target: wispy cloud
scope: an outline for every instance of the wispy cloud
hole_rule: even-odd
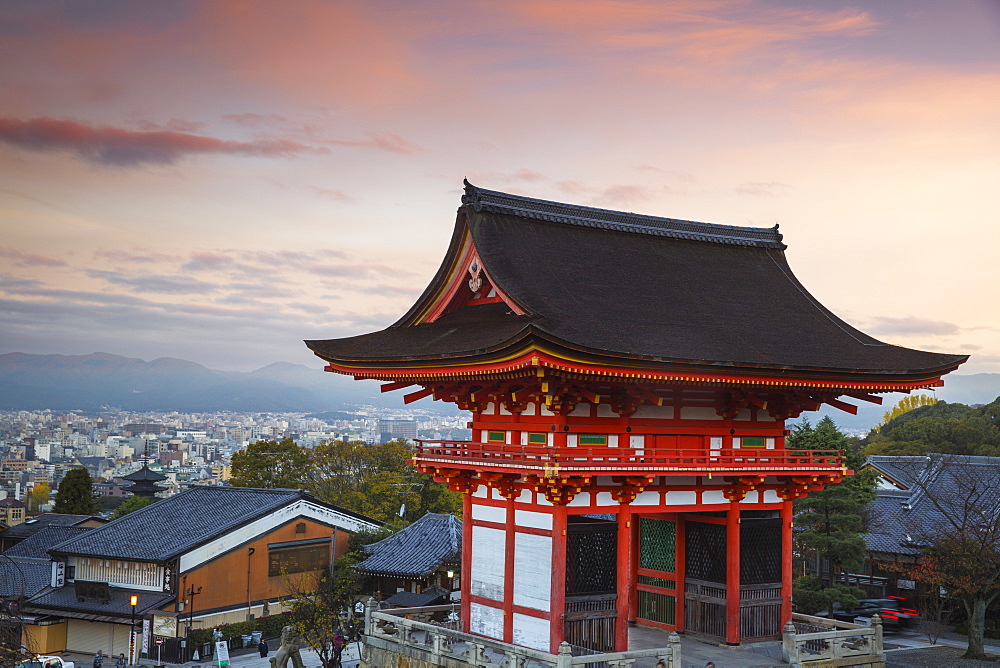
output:
[[[915,317],[905,317],[899,318],[883,316],[877,316],[872,319],[873,323],[869,329],[870,333],[880,336],[889,335],[920,336],[944,336],[957,334],[962,330],[957,324]]]
[[[0,117],[0,140],[10,145],[33,151],[56,151],[69,152],[88,162],[108,166],[134,166],[171,164],[191,155],[215,154],[263,157],[293,157],[307,153],[325,152],[324,147],[316,148],[294,141],[279,139],[268,139],[249,141],[224,140],[206,136],[174,131],[134,131],[108,126],[95,126],[68,120],[43,117],[24,120]]]
[[[97,270],[90,270],[86,272],[88,276],[106,281],[110,283],[127,287],[139,292],[174,294],[202,294],[218,290],[218,285],[186,276],[146,275],[130,275],[120,272]]]
[[[24,252],[17,249],[0,247],[0,258],[4,258],[10,263],[19,266],[42,266],[47,267],[64,266],[67,264],[62,260],[47,256],[31,253]]]
[[[783,194],[793,187],[789,184],[778,182],[744,182],[735,188],[735,192],[740,195],[774,197]]]
[[[368,132],[367,138],[358,140],[344,140],[334,139],[318,140],[322,143],[330,145],[378,149],[399,154],[411,154],[419,151],[419,146],[391,132],[384,132],[380,133]]]

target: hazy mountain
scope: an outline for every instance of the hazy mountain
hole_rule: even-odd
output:
[[[313,411],[334,410],[350,404],[401,405],[401,399],[391,394],[381,395],[378,382],[359,382],[347,377],[300,365],[275,363],[249,373],[212,370],[194,362],[171,358],[149,361],[104,353],[77,356],[10,353],[0,355],[0,410],[29,409],[92,410],[107,406],[130,410],[216,411],[225,410],[254,412],[277,411]]]

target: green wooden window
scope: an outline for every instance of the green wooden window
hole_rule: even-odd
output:
[[[644,591],[640,590],[637,594],[638,602],[638,616],[642,619],[667,625],[675,625],[676,600],[674,596]]]
[[[506,432],[502,431],[488,431],[487,436],[487,441],[491,443],[504,443],[506,440]]]
[[[578,443],[582,446],[607,446],[608,442],[608,436],[604,434],[580,434],[578,437]]]
[[[751,448],[764,448],[766,444],[765,437],[742,437],[741,442],[742,447]]]
[[[548,441],[547,433],[541,432],[529,432],[528,435],[528,444],[533,445],[547,445]]]
[[[640,551],[639,566],[642,568],[671,573],[675,572],[676,544],[676,522],[643,517],[640,520]]]

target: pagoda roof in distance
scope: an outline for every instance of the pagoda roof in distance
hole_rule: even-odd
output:
[[[795,277],[785,257],[785,245],[778,229],[728,226],[612,211],[536,199],[479,188],[466,182],[452,240],[440,269],[415,304],[398,322],[381,332],[305,343],[336,370],[361,376],[389,378],[401,369],[436,369],[445,376],[448,365],[479,369],[535,350],[563,359],[582,360],[601,366],[719,374],[732,374],[898,383],[932,384],[965,361],[969,356],[921,351],[884,343],[846,323],[818,302]],[[503,300],[473,293],[469,278],[476,265]]]
[[[148,464],[144,463],[144,465],[138,470],[128,475],[121,477],[125,480],[133,482],[159,482],[167,479],[167,477],[148,468]]]

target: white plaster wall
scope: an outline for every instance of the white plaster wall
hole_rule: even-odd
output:
[[[552,530],[552,516],[549,514],[523,510],[515,510],[515,522],[516,526],[549,530]]]
[[[759,499],[759,491],[753,490],[748,492],[744,498],[741,503],[748,504],[756,504]]]
[[[503,636],[503,610],[482,605],[472,602],[470,610],[470,630],[474,633],[497,639],[502,640]]]
[[[546,611],[550,610],[552,543],[551,537],[531,534],[517,533],[515,537],[513,592],[513,601],[515,605]]]
[[[629,434],[629,447],[635,449],[642,450],[645,446],[645,435],[641,435]]]
[[[597,411],[597,417],[610,418],[615,418],[619,416],[611,409],[610,404],[598,404]]]
[[[666,504],[673,505],[693,505],[697,503],[697,494],[693,491],[668,491],[666,495]]]
[[[473,504],[472,507],[472,519],[493,522],[504,523],[506,520],[506,508]]]
[[[619,434],[608,434],[608,447],[619,447]]]
[[[707,490],[702,493],[702,504],[718,504],[729,503],[728,499],[724,498],[722,490]]]
[[[644,491],[637,495],[636,499],[633,501],[633,505],[659,505],[660,501],[660,494],[656,491]]]
[[[471,496],[481,498],[486,498],[489,492],[488,488],[481,484]]]
[[[742,409],[733,420],[737,421],[749,421],[752,416],[750,409]]]
[[[681,419],[704,420],[722,420],[723,418],[717,414],[713,408],[707,407],[681,407]]]
[[[518,613],[514,613],[513,622],[513,640],[515,644],[546,652],[549,652],[549,624],[548,620],[532,617]]]
[[[612,506],[616,511],[619,504],[612,497],[610,492],[599,492],[595,495],[594,504],[600,506]]]
[[[672,406],[664,406],[640,405],[633,415],[634,418],[670,419],[674,418],[674,410]]]
[[[527,504],[532,502],[534,493],[531,490],[525,489],[520,491],[520,493],[516,500],[518,502]]]
[[[580,402],[569,415],[571,417],[589,417],[590,413],[590,408],[591,404],[588,402]]]
[[[567,447],[578,447],[578,435],[570,432],[567,436]]]
[[[498,529],[472,526],[472,554],[470,591],[474,595],[498,601],[503,601],[505,562],[505,532]]]
[[[535,504],[543,506],[552,506],[553,504],[545,498],[545,495],[540,492],[536,493]]]
[[[538,409],[539,409],[537,414],[540,416],[553,416],[556,414],[550,410],[543,404],[538,404]]]
[[[782,500],[777,494],[776,490],[765,490],[764,494],[763,503],[770,503],[781,502]]]
[[[591,492],[581,492],[575,496],[573,500],[567,505],[570,506],[585,506],[590,505],[591,496]]]

